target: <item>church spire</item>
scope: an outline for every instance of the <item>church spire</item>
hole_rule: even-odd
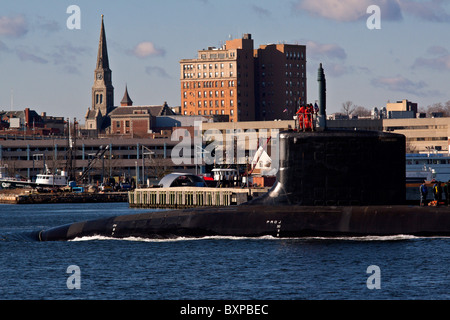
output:
[[[133,104],[133,102],[130,97],[128,93],[127,84],[126,86],[125,93],[123,98],[121,102],[121,106],[132,106]]]
[[[102,17],[101,29],[99,45],[97,61],[97,69],[109,69],[109,63],[107,47],[106,36],[104,24],[104,15],[100,16]]]
[[[92,110],[101,112],[102,117],[106,117],[114,108],[114,88],[112,84],[112,72],[109,66],[109,62],[106,39],[106,35],[104,23],[104,16],[102,15],[101,29],[100,36],[97,63],[96,68],[94,72],[95,76],[94,84],[92,88]]]

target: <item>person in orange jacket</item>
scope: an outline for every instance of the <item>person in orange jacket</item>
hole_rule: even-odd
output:
[[[299,125],[299,130],[304,130],[305,126],[304,125],[306,109],[305,108],[302,104],[300,108],[297,112],[297,114]]]

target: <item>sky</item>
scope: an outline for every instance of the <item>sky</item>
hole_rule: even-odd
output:
[[[161,105],[166,101],[171,106],[179,106],[181,102],[179,60],[197,57],[197,51],[212,46],[219,47],[231,38],[240,38],[245,33],[251,33],[256,48],[264,44],[275,43],[302,44],[307,46],[307,69],[308,99],[310,103],[318,99],[317,72],[319,64],[323,63],[327,80],[327,113],[340,112],[345,101],[370,109],[384,107],[386,103],[406,99],[418,103],[420,108],[450,100],[450,44],[448,40],[450,28],[450,0],[175,0],[39,0],[0,0],[0,110],[21,110],[28,108],[54,116],[78,119],[83,124],[86,112],[91,104],[91,89],[93,85],[102,13],[104,17],[109,56],[115,90],[115,105],[120,104],[126,85],[134,105]],[[78,6],[80,15],[74,16],[75,12],[68,9],[73,5]],[[369,10],[374,4],[380,11]],[[69,28],[71,26],[78,22],[77,28]]]

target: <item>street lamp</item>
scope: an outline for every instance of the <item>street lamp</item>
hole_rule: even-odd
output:
[[[195,156],[196,171],[196,175],[198,175],[198,155],[200,152],[202,163],[203,166],[203,154],[208,154],[210,153],[206,151],[200,146],[196,145]]]
[[[142,182],[144,185],[145,179],[145,155],[150,155],[150,160],[152,154],[156,154],[148,148],[144,146],[142,146]],[[146,152],[144,152],[144,149],[148,151]]]

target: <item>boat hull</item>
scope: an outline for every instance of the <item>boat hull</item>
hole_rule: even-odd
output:
[[[444,207],[382,206],[335,207],[301,206],[286,206],[274,207],[241,205],[243,206],[217,208],[213,209],[207,208],[154,212],[135,215],[120,216],[92,221],[81,222],[40,232],[39,241],[65,241],[83,237],[100,236],[120,239],[134,237],[149,239],[167,239],[181,237],[227,236],[250,237],[272,236],[276,238],[323,236],[381,236],[394,235],[437,236],[450,236],[450,207]]]

